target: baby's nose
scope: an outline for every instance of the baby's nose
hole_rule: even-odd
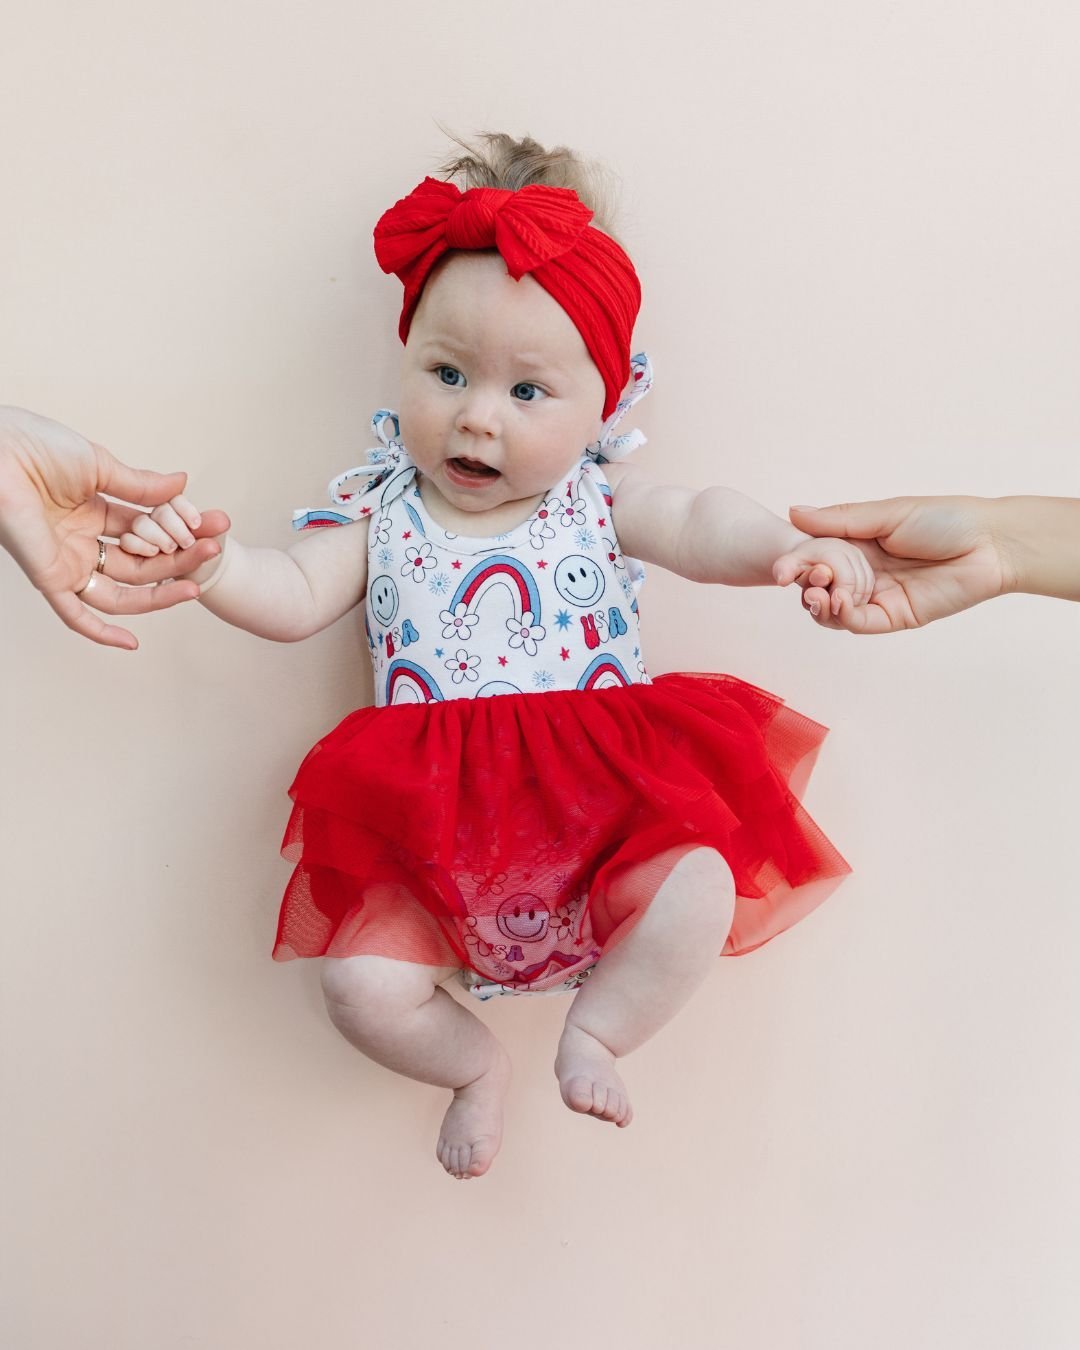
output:
[[[501,426],[497,408],[494,400],[487,396],[475,394],[463,403],[457,419],[457,429],[464,433],[469,433],[480,437],[493,438],[499,434]]]

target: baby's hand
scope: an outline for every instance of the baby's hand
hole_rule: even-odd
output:
[[[201,513],[184,496],[176,496],[167,503],[158,506],[152,512],[138,515],[130,530],[120,536],[119,545],[127,552],[144,557],[151,557],[161,552],[169,554],[191,548],[198,538],[220,538],[231,528],[231,522],[224,512],[217,510]],[[201,569],[199,563],[194,563],[191,575],[196,581],[200,581],[199,571],[213,573],[219,558],[214,554]]]
[[[873,570],[862,552],[850,541],[834,538],[807,538],[793,550],[779,557],[772,568],[777,584],[786,586],[796,581],[802,590],[804,604],[816,619],[824,606],[828,614],[843,618],[853,607],[865,605],[873,592],[875,578]]]
[[[161,552],[172,554],[178,548],[191,548],[195,542],[193,531],[201,525],[201,514],[185,497],[178,495],[147,514],[140,515],[130,530],[121,535],[119,541],[121,548],[130,553],[151,558]]]

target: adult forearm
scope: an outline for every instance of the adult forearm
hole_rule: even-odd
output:
[[[1009,589],[1018,592],[1046,595],[1080,602],[1080,499],[1027,496],[1013,496],[986,501],[986,508],[995,540],[1009,579]]]
[[[683,575],[699,581],[739,586],[774,585],[772,566],[782,554],[796,548],[808,536],[752,499],[731,488],[714,485],[703,490],[694,498],[687,525],[685,563],[688,570],[680,569]]]

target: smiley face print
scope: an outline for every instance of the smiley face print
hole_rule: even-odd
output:
[[[572,555],[560,561],[554,573],[554,583],[560,596],[577,607],[591,607],[604,592],[606,583],[602,570],[594,561],[581,555]]]
[[[551,916],[547,905],[535,895],[528,893],[519,893],[504,901],[497,912],[497,925],[502,935],[517,942],[534,942],[542,940],[547,934]]]
[[[379,623],[388,627],[392,622],[398,611],[399,603],[399,593],[395,582],[388,574],[381,574],[372,581],[369,587],[371,609]]]

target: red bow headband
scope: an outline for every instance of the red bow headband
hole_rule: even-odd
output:
[[[629,257],[612,238],[590,225],[593,214],[571,189],[531,185],[516,191],[480,187],[461,192],[454,184],[429,177],[382,215],[374,231],[375,256],[383,271],[397,275],[404,285],[404,300],[399,327],[400,340],[406,342],[420,294],[434,266],[450,250],[497,249],[515,281],[529,273],[567,313],[579,331],[605,383],[604,419],[612,413],[628,380],[632,329],[640,304],[640,284]]]

